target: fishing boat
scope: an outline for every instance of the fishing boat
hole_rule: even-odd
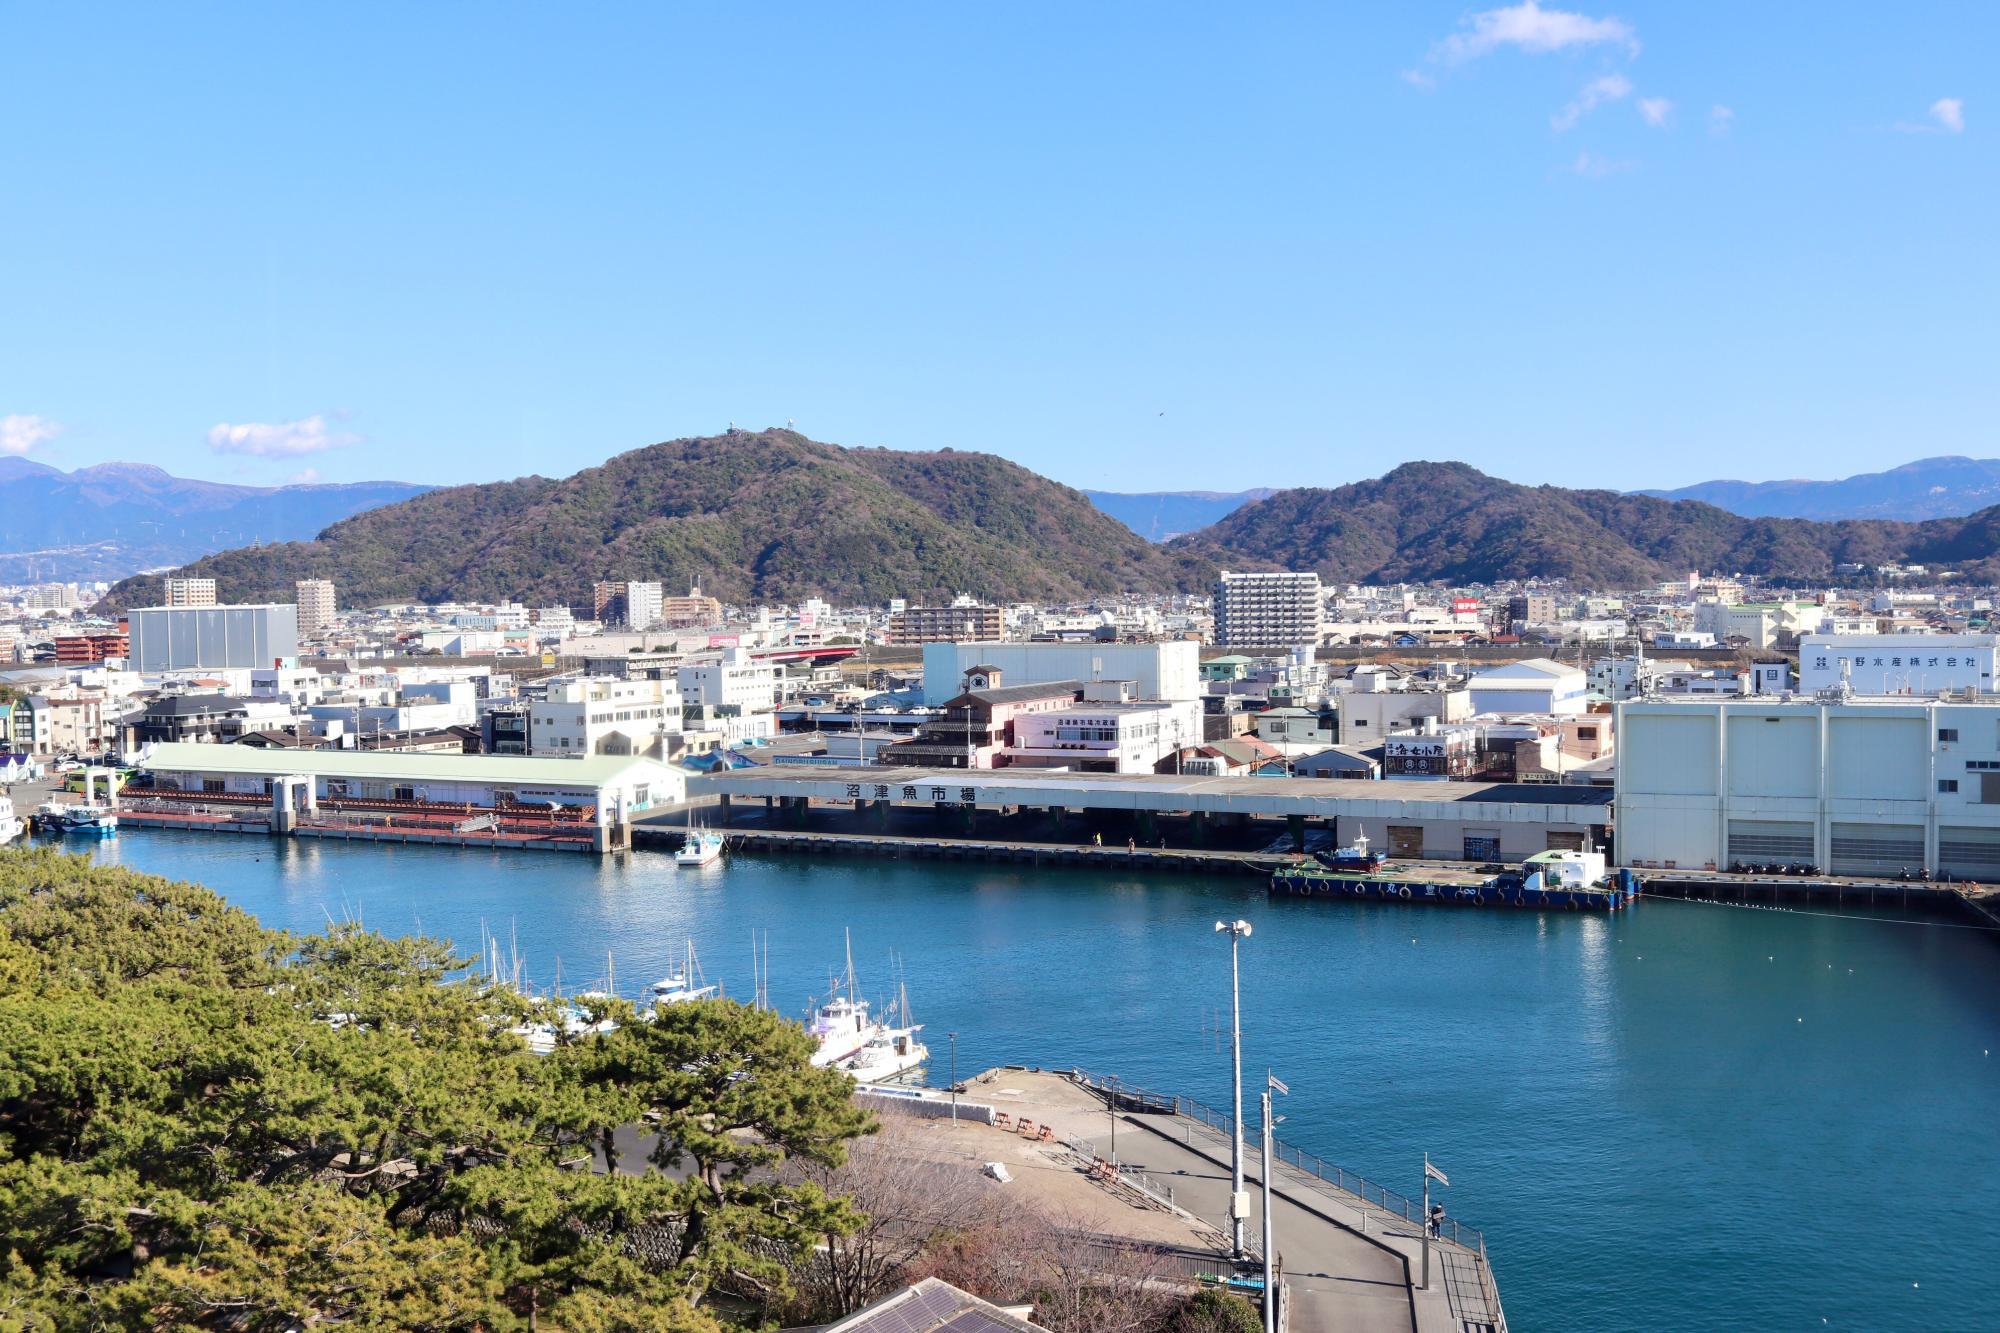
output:
[[[869,1003],[859,997],[853,962],[850,931],[847,936],[845,979],[831,982],[829,999],[815,1007],[806,1029],[817,1044],[810,1063],[822,1067],[833,1066],[854,1056],[887,1029],[869,1017]]]
[[[911,1021],[906,985],[899,985],[899,993],[884,1018],[892,1017],[899,1026],[884,1022],[855,1055],[839,1062],[837,1067],[865,1085],[899,1081],[921,1070],[928,1060],[928,1047],[916,1037],[923,1025]]]
[[[689,830],[680,849],[676,851],[674,859],[677,866],[690,867],[705,866],[721,858],[724,848],[724,841],[721,834],[712,830],[696,828]]]
[[[24,832],[24,825],[17,815],[11,798],[5,795],[0,795],[0,846],[12,841]]]
[[[108,804],[96,802],[62,802],[50,800],[37,809],[34,826],[39,830],[60,834],[79,834],[89,836],[111,836],[116,833],[118,821],[116,808]]]
[[[691,939],[686,946],[685,957],[649,988],[652,997],[651,1010],[656,1018],[664,1008],[678,1004],[713,998],[718,992],[718,985],[706,984]]]

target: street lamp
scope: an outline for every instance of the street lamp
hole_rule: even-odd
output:
[[[1264,1326],[1266,1333],[1277,1333],[1279,1296],[1275,1283],[1277,1264],[1272,1228],[1273,1158],[1273,1129],[1284,1117],[1274,1117],[1272,1099],[1273,1092],[1289,1094],[1289,1087],[1267,1068],[1267,1084],[1262,1096],[1262,1136],[1261,1155],[1263,1227]]]
[[[957,1118],[956,1110],[957,1104],[956,1049],[957,1033],[953,1031],[947,1033],[950,1044],[950,1077],[951,1119],[955,1122]]]
[[[1116,1141],[1117,1103],[1116,1076],[1107,1079],[1107,1107],[1110,1129],[1110,1139],[1109,1156],[1111,1164],[1115,1168],[1117,1164]]]
[[[1231,1165],[1232,1185],[1230,1212],[1232,1257],[1240,1259],[1244,1253],[1244,1227],[1248,1210],[1243,1175],[1243,1111],[1241,1057],[1239,942],[1252,934],[1252,925],[1243,919],[1232,922],[1215,922],[1215,932],[1229,934],[1231,938],[1232,1008],[1233,1129]]]

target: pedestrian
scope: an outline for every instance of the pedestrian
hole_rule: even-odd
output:
[[[1128,837],[1128,852],[1136,852],[1136,841],[1134,838]]]
[[[1093,845],[1101,848],[1102,844],[1102,836],[1100,831],[1093,834]]]

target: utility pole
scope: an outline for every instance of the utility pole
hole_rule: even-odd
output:
[[[1244,1234],[1248,1208],[1243,1169],[1244,1142],[1241,1050],[1239,941],[1252,933],[1252,925],[1243,919],[1232,922],[1215,922],[1215,931],[1228,933],[1231,937],[1233,1110],[1232,1133],[1230,1221],[1230,1236],[1233,1258],[1241,1259],[1245,1253]]]
[[[1277,1333],[1279,1296],[1277,1285],[1278,1270],[1272,1223],[1274,1123],[1272,1092],[1289,1093],[1289,1088],[1268,1069],[1266,1087],[1262,1094],[1262,1133],[1261,1156],[1263,1227],[1264,1326],[1266,1333]]]

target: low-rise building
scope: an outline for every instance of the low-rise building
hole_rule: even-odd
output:
[[[662,758],[668,751],[671,738],[683,730],[683,708],[679,688],[672,680],[584,677],[550,683],[544,699],[528,704],[525,710],[526,735],[532,754],[559,757],[591,755],[644,755]],[[495,724],[491,734],[495,753],[508,753],[515,742],[514,728]]]

